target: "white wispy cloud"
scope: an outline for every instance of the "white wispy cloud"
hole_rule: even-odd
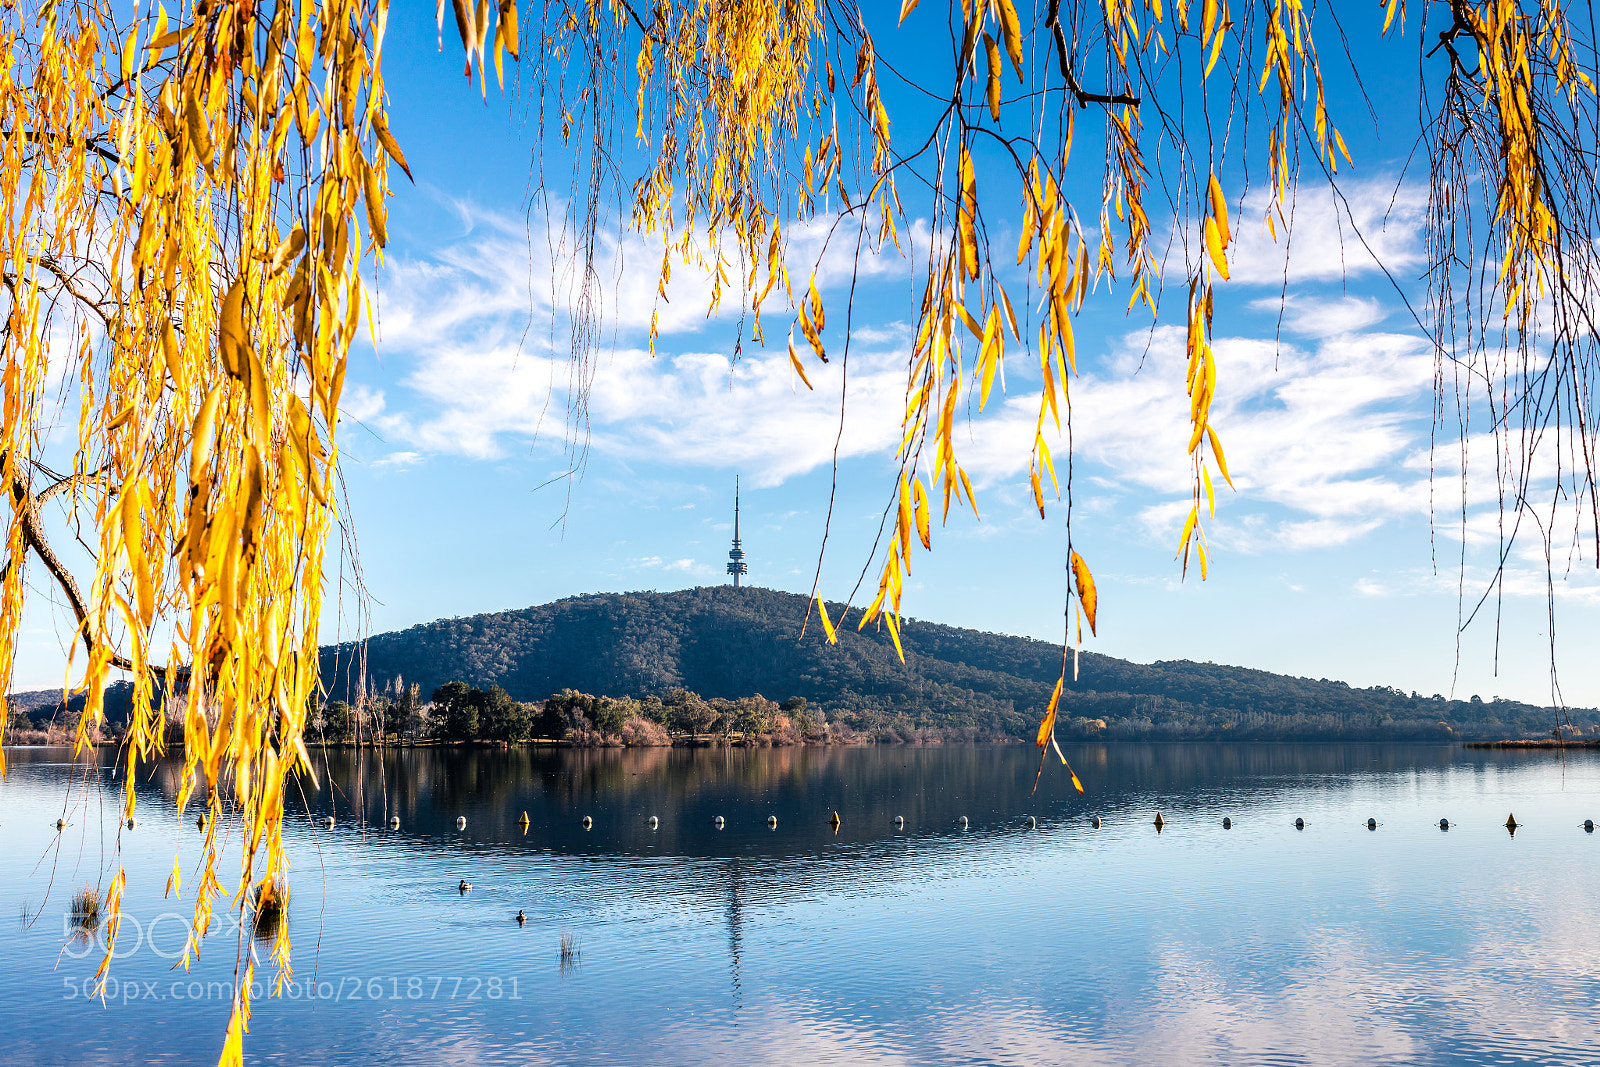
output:
[[[1232,282],[1249,285],[1275,285],[1346,280],[1387,270],[1392,273],[1411,271],[1423,262],[1424,254],[1420,234],[1427,203],[1427,190],[1424,186],[1374,179],[1341,182],[1338,191],[1311,181],[1302,186],[1276,222],[1276,237],[1267,225],[1268,192],[1261,189],[1247,196],[1231,226],[1236,240],[1229,256]]]
[[[583,393],[590,449],[626,460],[719,468],[736,461],[757,486],[773,486],[830,462],[834,457],[889,456],[899,438],[909,326],[911,300],[858,300],[841,426],[842,314],[830,316],[831,364],[808,363],[815,392],[797,382],[783,348],[748,345],[730,361],[733,311],[709,322],[703,313],[710,283],[705,272],[675,268],[669,303],[654,292],[659,255],[638,238],[601,237],[598,262],[608,290],[602,337],[586,382],[576,377],[560,332],[571,282],[517,221],[478,212],[470,237],[425,261],[396,261],[383,275],[381,354],[403,373],[385,391],[353,385],[347,409],[382,435],[396,457],[442,453],[497,460],[535,440],[554,450],[563,443],[571,403]],[[1400,516],[1427,514],[1426,478],[1416,458],[1427,451],[1434,361],[1423,339],[1381,329],[1389,311],[1381,296],[1325,291],[1324,283],[1376,271],[1371,257],[1338,250],[1354,240],[1344,206],[1308,193],[1296,209],[1292,241],[1274,245],[1255,220],[1238,220],[1237,282],[1282,284],[1286,261],[1292,287],[1283,305],[1283,341],[1226,334],[1213,342],[1221,368],[1212,417],[1225,443],[1238,495],[1223,488],[1218,530],[1242,548],[1313,548],[1347,543]],[[1106,351],[1080,354],[1085,373],[1072,383],[1072,445],[1082,474],[1158,540],[1174,539],[1187,507],[1188,476],[1184,333],[1173,326],[1113,338]],[[1003,489],[1025,473],[1039,404],[1023,359],[1012,362],[1012,389],[959,431],[957,451],[976,483]],[[1353,191],[1349,203],[1365,239],[1391,267],[1415,262],[1419,196],[1376,183]],[[823,258],[818,282],[827,292],[848,276],[848,246],[837,242]],[[896,256],[869,258],[870,279],[889,289],[910,269]],[[653,311],[669,341],[652,358],[642,341]],[[815,255],[825,222],[795,235]],[[1058,458],[1067,447],[1051,426],[1049,437]],[[1277,308],[1276,296],[1253,309]]]

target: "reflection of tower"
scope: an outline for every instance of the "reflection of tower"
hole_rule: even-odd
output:
[[[738,858],[732,860],[728,914],[731,982],[732,986],[732,1008],[737,1026],[737,1012],[741,1009],[743,915],[742,880]]]
[[[748,572],[748,567],[744,560],[745,553],[742,549],[739,531],[739,503],[738,480],[736,475],[736,501],[734,534],[726,571],[733,579],[733,585],[738,588],[742,576]]]

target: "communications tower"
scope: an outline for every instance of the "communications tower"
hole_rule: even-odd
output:
[[[738,478],[736,475],[735,521],[732,547],[729,553],[729,561],[726,566],[726,572],[732,576],[733,584],[737,588],[741,583],[741,577],[748,573],[748,566],[744,561],[745,554],[741,546],[741,540],[739,534],[739,501]]]

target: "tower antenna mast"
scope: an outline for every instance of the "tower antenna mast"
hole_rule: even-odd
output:
[[[727,573],[732,576],[734,586],[739,587],[741,583],[741,577],[748,573],[748,565],[744,560],[745,554],[741,546],[739,519],[739,480],[736,474],[735,520],[733,540],[726,569]]]

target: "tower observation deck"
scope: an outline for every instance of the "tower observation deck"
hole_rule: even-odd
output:
[[[738,479],[736,475],[735,522],[733,539],[726,570],[727,574],[731,575],[734,587],[741,586],[741,577],[748,573],[748,565],[744,560],[745,554],[742,548],[739,530],[739,500]]]

